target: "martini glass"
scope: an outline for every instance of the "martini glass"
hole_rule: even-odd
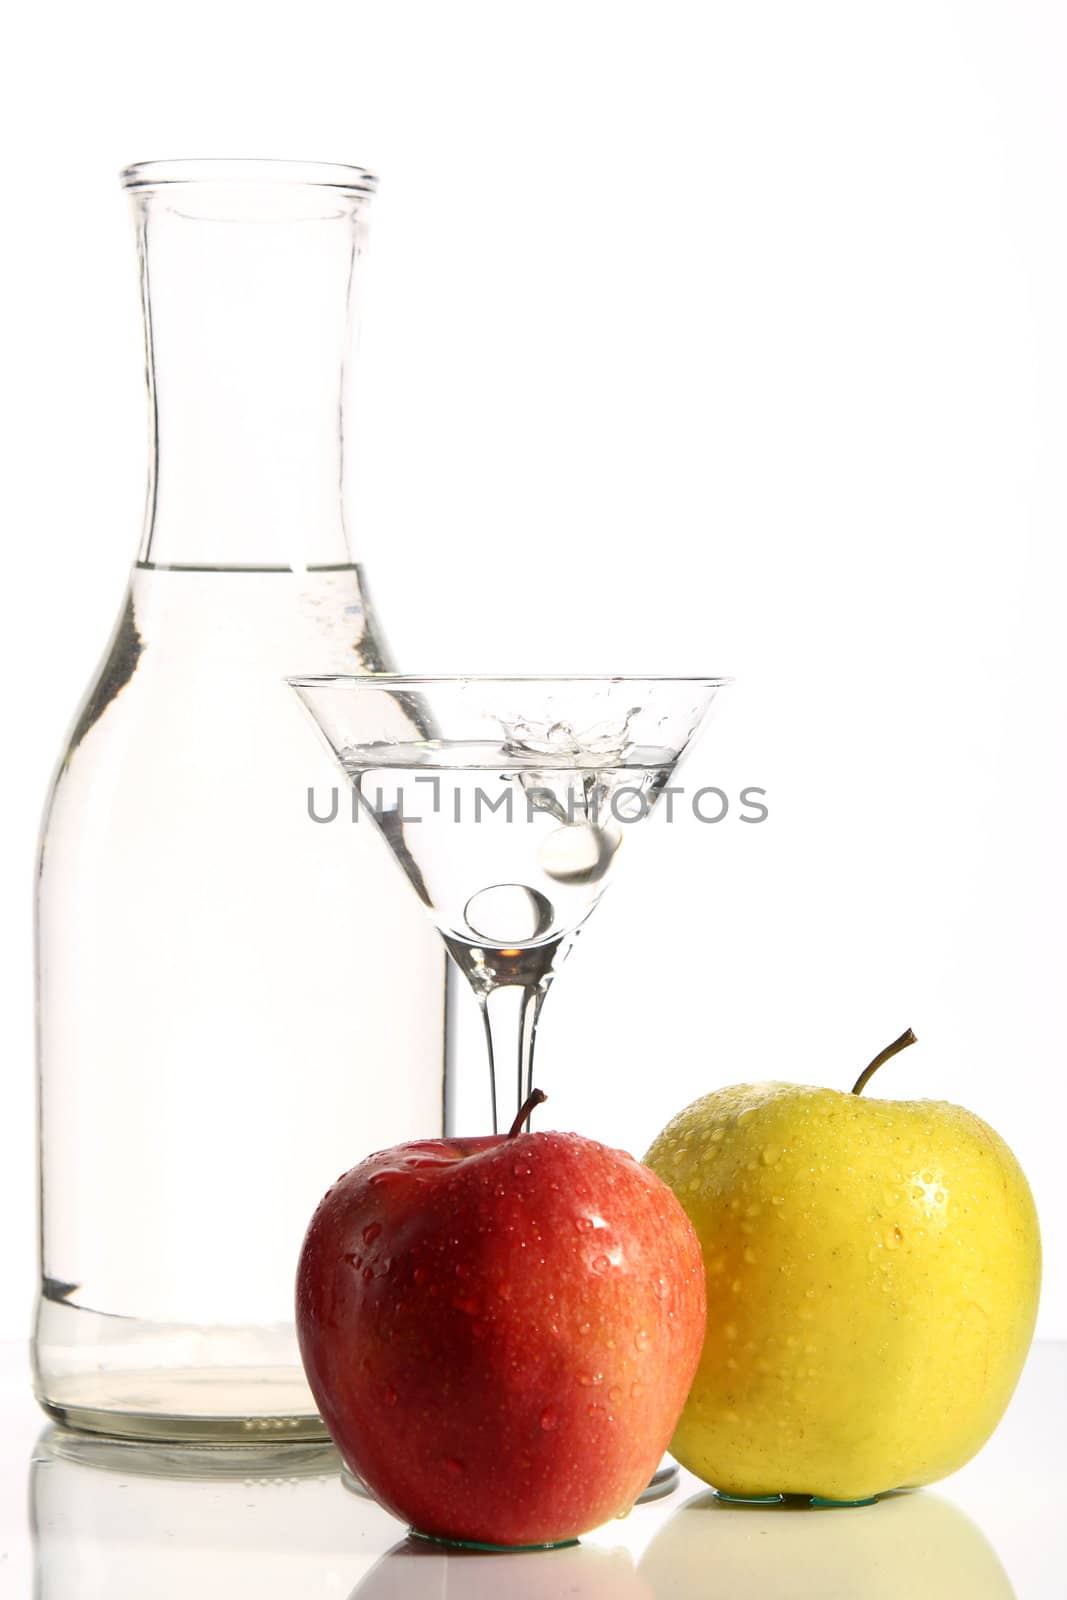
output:
[[[481,1007],[488,1047],[493,1131],[509,1126],[531,1092],[535,1036],[544,997],[578,933],[614,875],[633,828],[647,819],[672,777],[724,679],[653,677],[423,677],[376,675],[289,678],[355,788],[362,815],[372,820],[431,917]]]

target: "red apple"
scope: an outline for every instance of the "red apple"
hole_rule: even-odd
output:
[[[571,1538],[630,1508],[658,1464],[686,1400],[702,1346],[705,1320],[704,1276],[699,1244],[684,1211],[667,1186],[630,1156],[569,1132],[518,1132],[537,1090],[509,1135],[415,1142],[375,1154],[340,1178],[318,1206],[303,1244],[297,1278],[297,1323],[303,1362],[319,1410],[344,1459],[386,1507],[427,1535],[502,1545],[539,1544]]]

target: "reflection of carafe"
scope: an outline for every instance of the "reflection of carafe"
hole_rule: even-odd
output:
[[[153,444],[145,535],[112,643],[72,730],[45,816],[39,886],[39,968],[42,1274],[35,1343],[36,1390],[51,1414],[103,1431],[161,1438],[301,1437],[321,1431],[299,1364],[293,1329],[293,1275],[303,1228],[327,1184],[370,1149],[442,1131],[444,961],[434,933],[365,829],[352,826],[344,803],[330,826],[310,819],[309,787],[326,797],[338,780],[283,679],[288,672],[372,672],[389,663],[348,540],[343,481],[345,354],[371,181],[360,169],[251,162],[188,162],[133,168],[125,175],[138,226]]]
[[[336,1454],[326,1445],[220,1449],[127,1444],[69,1434],[49,1427],[35,1449],[29,1484],[37,1600],[298,1600],[343,1600],[399,1533],[397,1523],[372,1502],[356,1502],[339,1484]]]

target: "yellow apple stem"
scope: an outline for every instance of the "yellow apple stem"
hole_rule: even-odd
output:
[[[916,1036],[910,1026],[896,1039],[882,1050],[867,1066],[856,1081],[851,1091],[854,1095],[860,1095],[873,1074],[889,1059],[905,1048],[917,1042]]]
[[[535,1108],[546,1101],[548,1097],[540,1088],[534,1088],[521,1107],[506,1137],[513,1138],[517,1136]]]

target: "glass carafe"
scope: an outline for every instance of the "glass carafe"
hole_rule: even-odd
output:
[[[124,173],[136,220],[145,324],[152,449],[144,536],[113,637],[71,731],[45,811],[38,882],[38,954],[41,1277],[34,1344],[35,1388],[46,1411],[66,1424],[133,1438],[302,1439],[322,1434],[300,1367],[293,1329],[293,1276],[303,1229],[327,1184],[372,1148],[443,1131],[444,961],[434,932],[365,827],[355,827],[326,750],[319,752],[283,675],[294,670],[374,672],[390,664],[348,536],[345,412],[356,283],[373,180],[359,168],[267,162],[192,162],[143,164]]]

